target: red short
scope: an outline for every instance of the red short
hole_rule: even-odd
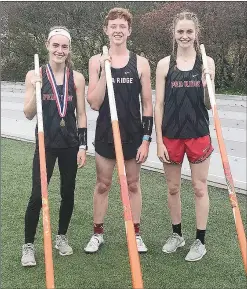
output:
[[[166,137],[163,137],[163,142],[167,149],[170,161],[174,164],[182,164],[185,153],[187,154],[188,159],[190,163],[200,163],[202,162],[210,156],[214,149],[213,148],[211,143],[211,139],[209,135],[207,135],[202,137],[189,139],[170,139]]]

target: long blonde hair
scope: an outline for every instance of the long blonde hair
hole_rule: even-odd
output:
[[[199,35],[200,29],[199,21],[197,16],[195,13],[187,11],[183,11],[183,12],[177,14],[174,18],[172,24],[173,42],[173,55],[176,56],[176,47],[175,32],[175,28],[179,20],[192,20],[195,26],[196,34],[195,44],[195,48],[198,53],[200,53]]]
[[[65,65],[70,69],[74,68],[73,67],[73,63],[71,57],[72,59],[71,52],[71,42],[70,44],[70,51],[65,61]],[[69,34],[69,30],[64,26],[53,26],[52,28],[51,26],[49,33],[54,30],[57,29],[62,29],[68,32]]]

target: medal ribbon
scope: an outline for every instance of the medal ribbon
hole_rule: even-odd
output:
[[[68,98],[68,85],[69,71],[67,67],[66,67],[64,72],[63,89],[63,99],[60,100],[58,93],[58,91],[56,81],[50,65],[51,64],[47,64],[46,71],[48,78],[49,81],[51,85],[54,96],[55,95],[57,107],[59,114],[62,118],[66,115]]]

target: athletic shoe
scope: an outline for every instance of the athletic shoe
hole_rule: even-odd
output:
[[[203,245],[199,239],[196,239],[192,245],[191,244],[190,250],[185,258],[186,261],[197,261],[201,259],[206,254],[206,250],[205,245]]]
[[[144,243],[140,235],[136,235],[136,239],[137,247],[139,253],[143,253],[147,252],[147,248]]]
[[[34,245],[31,243],[26,243],[28,244],[24,244],[22,248],[22,256],[21,260],[22,266],[27,267],[31,266],[35,266],[36,264],[35,256],[35,252]]]
[[[101,244],[102,245],[104,243],[103,234],[94,234],[91,238],[87,245],[84,249],[85,252],[88,253],[94,253],[98,251]]]
[[[56,241],[55,248],[59,250],[59,254],[62,256],[65,256],[73,254],[73,250],[68,244],[68,240],[66,236],[67,235],[57,235],[56,237]]]
[[[168,239],[162,249],[163,252],[168,253],[172,253],[176,251],[178,249],[176,248],[183,247],[185,245],[185,241],[184,238],[176,233],[172,233],[172,236],[168,238]]]

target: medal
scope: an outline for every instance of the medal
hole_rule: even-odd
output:
[[[66,114],[67,109],[68,95],[68,85],[69,71],[67,67],[66,66],[64,71],[63,90],[63,95],[61,95],[61,99],[60,99],[57,86],[56,81],[51,68],[50,64],[47,64],[46,68],[46,72],[50,83],[52,88],[53,93],[55,96],[58,112],[61,118],[62,118],[60,122],[60,126],[63,127],[65,126],[65,122],[64,118]]]
[[[65,126],[65,120],[62,118],[60,122],[60,126],[63,127]]]

